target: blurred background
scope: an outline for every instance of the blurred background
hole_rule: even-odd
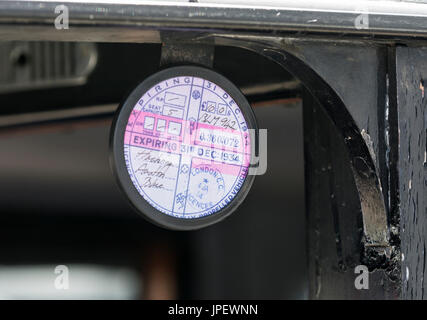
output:
[[[146,77],[159,69],[160,45],[33,42],[0,42],[0,299],[307,299],[307,285],[302,108],[298,81],[271,62],[241,48],[215,47],[215,68],[235,83],[247,96],[255,111],[260,128],[268,128],[268,169],[265,175],[257,176],[249,195],[238,210],[224,221],[199,231],[181,232],[164,230],[150,224],[133,211],[117,187],[109,166],[109,130],[115,109],[125,94]],[[67,266],[69,289],[62,290],[55,287],[57,266]]]

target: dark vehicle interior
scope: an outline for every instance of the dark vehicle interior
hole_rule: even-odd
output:
[[[233,47],[215,46],[214,68],[236,84],[248,99],[254,110],[260,127],[268,130],[268,168],[265,174],[257,177],[247,198],[233,215],[220,223],[197,231],[170,231],[152,225],[134,211],[120,192],[109,166],[109,139],[111,122],[118,105],[128,92],[149,75],[159,70],[161,44],[147,44],[52,42],[0,42],[0,199],[1,204],[0,231],[0,299],[54,299],[58,298],[83,299],[304,299],[308,298],[308,286],[306,244],[306,217],[304,205],[304,170],[302,88],[296,79],[273,62],[251,51]],[[73,281],[70,290],[60,292],[47,285],[55,278],[54,268],[59,265],[67,265],[73,272]]]

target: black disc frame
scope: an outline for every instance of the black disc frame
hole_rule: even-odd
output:
[[[175,230],[190,230],[199,229],[211,225],[224,219],[234,212],[243,201],[247,195],[254,180],[255,176],[247,174],[243,183],[240,189],[236,195],[228,205],[216,212],[209,215],[198,218],[179,218],[169,215],[154,208],[138,191],[134,185],[129,175],[126,165],[124,155],[124,136],[129,117],[136,104],[145,93],[158,83],[171,78],[182,76],[198,77],[209,81],[223,88],[233,99],[240,109],[247,124],[248,129],[255,129],[255,141],[250,142],[255,144],[255,148],[251,148],[250,165],[254,163],[254,159],[255,155],[252,151],[258,152],[258,127],[254,113],[246,98],[236,86],[226,78],[217,72],[203,67],[186,65],[168,68],[155,73],[147,78],[136,87],[120,105],[117,111],[113,121],[110,133],[110,165],[120,188],[137,212],[152,223],[165,228]]]

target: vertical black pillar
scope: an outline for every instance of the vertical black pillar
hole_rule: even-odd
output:
[[[427,131],[427,83],[427,48],[419,48],[397,47],[396,52],[397,106],[398,118],[398,174],[400,201],[400,221],[402,261],[402,299],[427,299],[427,259],[426,255],[427,239],[427,144],[426,139]]]

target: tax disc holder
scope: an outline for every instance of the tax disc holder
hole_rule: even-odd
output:
[[[249,173],[250,166],[253,161],[257,135],[251,135],[249,130],[258,130],[254,114],[247,100],[237,87],[223,76],[212,70],[196,66],[179,66],[162,70],[152,75],[139,84],[121,104],[113,122],[110,139],[110,162],[120,187],[126,196],[139,213],[152,222],[165,228],[177,230],[189,230],[201,228],[222,220],[233,212],[242,202],[248,193],[255,176]]]

